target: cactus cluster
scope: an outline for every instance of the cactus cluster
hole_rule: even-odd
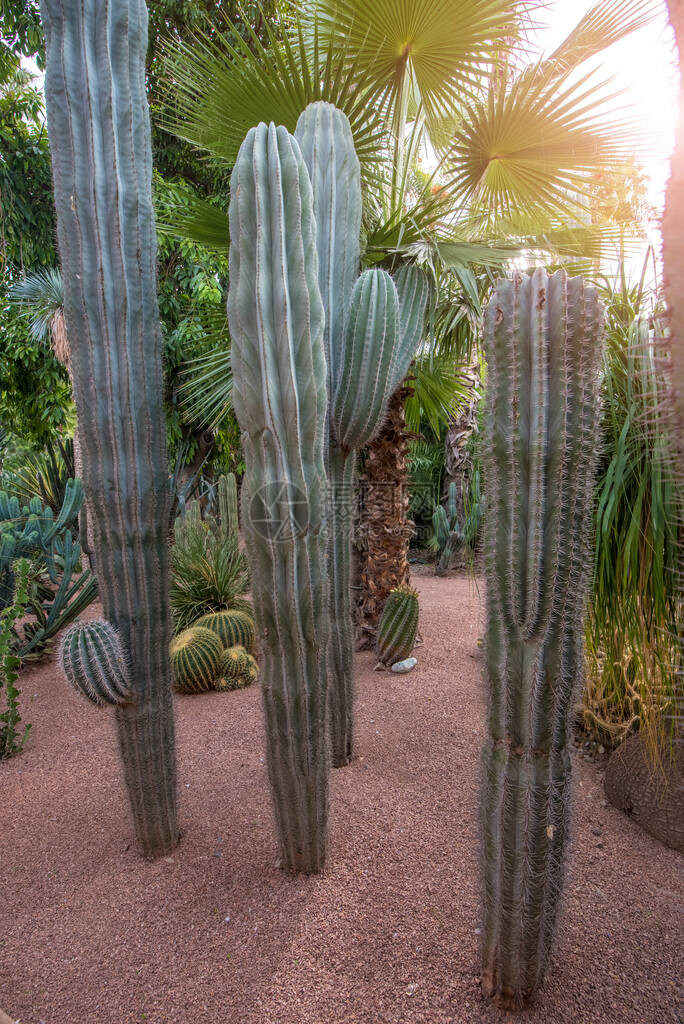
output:
[[[419,614],[418,592],[410,586],[401,586],[391,590],[384,607],[378,628],[377,645],[377,653],[381,663],[389,667],[408,658],[415,644],[417,634]]]
[[[59,253],[64,285],[64,307],[88,508],[97,560],[99,589],[106,620],[117,630],[129,668],[129,682],[136,701],[115,708],[124,772],[138,840],[145,856],[168,853],[178,841],[174,727],[169,656],[168,525],[170,512],[162,374],[162,340],[156,289],[156,239],[151,185],[152,153],[145,76],[147,45],[147,12],[144,0],[122,0],[104,5],[100,0],[40,0],[46,47],[45,97],[52,162]]]
[[[59,658],[65,676],[73,688],[95,704],[116,706],[130,703],[134,698],[130,682],[129,666],[117,631],[107,621],[95,620],[72,625],[63,636]]]
[[[442,575],[447,572],[454,556],[465,541],[465,534],[461,527],[458,516],[456,483],[452,481],[449,486],[446,510],[441,503],[436,506],[432,518],[433,531],[437,552],[436,573]]]
[[[502,1006],[512,1008],[528,1001],[541,983],[547,965],[563,878],[570,784],[569,723],[574,697],[583,680],[583,618],[589,567],[594,459],[597,448],[598,392],[602,315],[595,289],[561,271],[551,276],[538,269],[534,274],[499,283],[485,315],[485,342],[488,365],[484,466],[488,502],[486,536],[487,607],[486,664],[489,687],[488,739],[484,752],[483,812],[484,906],[482,982],[484,994]]]
[[[255,659],[244,647],[238,645],[224,649],[221,666],[221,675],[214,687],[218,690],[231,690],[248,686],[257,679],[259,672],[258,665]]]
[[[184,694],[197,694],[210,690],[221,673],[222,659],[224,648],[220,638],[214,630],[195,626],[185,630],[173,639],[170,646],[170,655],[174,685],[177,692]]]
[[[347,116],[327,102],[314,102],[300,115],[295,132],[312,183],[320,293],[325,313],[324,342],[327,371],[328,433],[326,440],[326,463],[330,495],[328,560],[331,616],[335,626],[330,641],[332,762],[337,766],[347,764],[353,752],[353,623],[351,598],[352,532],[351,528],[357,452],[367,445],[382,425],[389,399],[406,374],[420,342],[428,296],[428,278],[416,267],[403,267],[393,279],[385,270],[373,269],[360,273],[360,247],[362,203],[359,165]]]

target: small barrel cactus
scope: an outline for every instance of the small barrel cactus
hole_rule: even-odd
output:
[[[175,691],[185,694],[194,694],[204,692],[212,688],[221,671],[223,644],[215,631],[197,626],[193,626],[176,636],[170,646],[170,652]]]
[[[258,676],[258,664],[252,655],[247,652],[243,646],[237,645],[226,649],[223,653],[221,676],[217,682],[215,688],[221,691],[237,689],[247,686],[254,682]]]
[[[65,676],[72,687],[95,704],[117,706],[132,703],[134,699],[130,681],[128,664],[118,631],[109,623],[101,620],[73,624],[65,633],[60,650],[60,663]]]
[[[377,652],[382,664],[389,666],[408,658],[414,646],[418,627],[419,608],[417,591],[409,586],[401,586],[391,591],[385,604],[379,626],[377,642]]]
[[[207,614],[203,616],[193,624],[193,626],[211,630],[218,635],[224,647],[243,646],[250,654],[254,648],[255,629],[253,617],[246,611],[234,609],[230,609]]]

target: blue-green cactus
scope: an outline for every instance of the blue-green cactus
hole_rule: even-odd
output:
[[[583,679],[583,621],[590,553],[594,461],[597,445],[599,363],[601,350],[602,315],[595,288],[560,271],[552,276],[539,269],[534,274],[499,283],[485,315],[485,342],[488,366],[485,440],[483,451],[487,499],[486,540],[487,602],[486,663],[490,695],[483,796],[484,908],[482,984],[485,995],[509,1009],[527,1002],[541,983],[547,964],[562,884],[568,825],[570,770],[568,739],[573,701]]]
[[[156,291],[156,239],[151,186],[152,158],[145,76],[148,13],[142,0],[40,0],[46,39],[46,100],[65,311],[86,489],[104,615],[117,630],[130,670],[130,685],[136,701],[115,709],[125,776],[139,844],[147,857],[169,852],[178,842],[174,729],[169,656],[168,542],[169,499],[162,377],[162,341]]]
[[[330,572],[331,614],[335,626],[330,642],[332,759],[336,766],[348,764],[353,752],[353,625],[351,595],[351,529],[356,453],[370,442],[382,425],[390,396],[404,378],[420,341],[428,295],[427,277],[417,267],[402,268],[393,280],[384,270],[374,269],[360,274],[360,243],[362,202],[359,165],[347,116],[327,102],[311,103],[300,117],[295,132],[312,182],[318,258],[318,279],[325,312],[324,344],[327,364],[328,430],[326,461],[330,490],[328,567]]]
[[[241,492],[243,529],[250,563],[257,634],[264,657],[262,684],[267,736],[267,762],[283,865],[292,871],[317,872],[325,862],[329,805],[328,674],[329,600],[325,541],[326,477],[324,459],[326,416],[326,365],[323,345],[324,313],[317,277],[316,234],[311,185],[298,144],[283,127],[262,124],[247,133],[231,176],[229,324],[231,332],[235,411],[241,428],[246,467]]]

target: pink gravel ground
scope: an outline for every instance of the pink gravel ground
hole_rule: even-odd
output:
[[[477,639],[483,628],[482,602],[469,579],[418,579],[423,645],[416,670],[406,677],[374,672],[372,653],[358,655],[358,761],[333,775],[333,812],[329,866],[321,878],[291,878],[278,871],[263,757],[264,744],[259,689],[176,700],[183,839],[173,856],[150,865],[134,852],[119,771],[111,717],[68,693],[52,659],[23,674],[24,708],[35,729],[24,755],[0,766],[2,817],[0,824],[0,1007],[23,1024],[439,1024],[513,1021],[514,1017],[485,1007],[478,990],[478,760],[484,737],[484,696]],[[598,768],[576,757],[573,845],[557,948],[546,983],[534,1008],[519,1017],[530,1024],[664,1024],[681,1020],[681,857],[657,843],[605,802]]]

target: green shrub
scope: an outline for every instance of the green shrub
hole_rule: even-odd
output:
[[[21,721],[18,702],[21,691],[15,686],[18,676],[18,670],[21,660],[13,651],[13,640],[15,633],[15,624],[25,613],[28,597],[29,563],[25,557],[14,564],[15,593],[13,602],[4,609],[0,615],[0,707],[5,708],[0,713],[0,760],[6,759],[20,752],[23,747],[31,728],[30,724],[26,725],[21,735],[18,727]]]

